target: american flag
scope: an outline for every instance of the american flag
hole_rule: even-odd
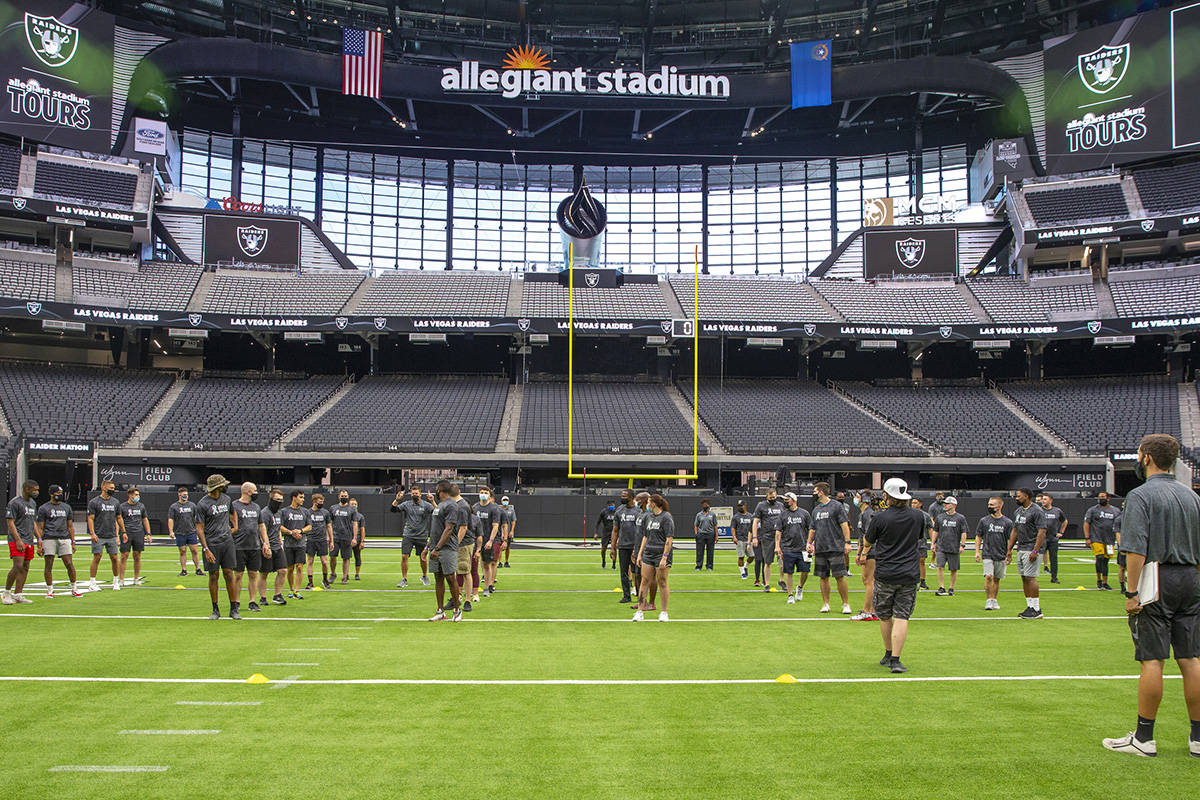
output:
[[[343,30],[343,94],[380,98],[383,33],[348,28]]]

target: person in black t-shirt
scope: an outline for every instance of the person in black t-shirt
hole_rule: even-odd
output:
[[[909,619],[914,609],[919,578],[920,542],[924,535],[926,522],[923,512],[909,507],[910,496],[906,482],[897,477],[886,480],[884,487],[888,507],[874,516],[865,538],[868,553],[873,553],[875,558],[875,613],[879,617],[885,652],[879,663],[895,673],[906,673],[907,669],[899,660],[907,636]]]

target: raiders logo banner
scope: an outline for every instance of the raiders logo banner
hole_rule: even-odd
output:
[[[203,231],[203,260],[211,264],[247,264],[297,267],[300,263],[300,239],[298,220],[277,219],[266,216],[244,216],[210,212],[204,216]]]
[[[864,277],[870,279],[916,274],[932,276],[943,275],[950,278],[958,273],[957,252],[957,231],[952,228],[907,227],[902,229],[870,230],[864,232]]]

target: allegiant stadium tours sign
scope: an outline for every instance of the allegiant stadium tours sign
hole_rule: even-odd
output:
[[[467,92],[497,94],[509,100],[524,95],[558,94],[727,99],[730,95],[730,80],[727,75],[683,73],[675,66],[664,65],[656,71],[647,73],[622,67],[593,73],[579,66],[569,69],[551,69],[549,59],[537,48],[519,47],[509,52],[500,69],[482,66],[479,61],[463,61],[457,66],[442,69],[441,88],[446,92]]]

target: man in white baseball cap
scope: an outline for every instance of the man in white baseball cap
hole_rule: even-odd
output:
[[[911,508],[907,483],[899,478],[890,478],[883,484],[888,507],[875,515],[864,537],[868,553],[873,554],[876,562],[874,590],[875,613],[880,620],[885,652],[879,663],[894,673],[905,673],[907,669],[900,661],[900,654],[907,638],[908,622],[914,608],[919,578],[920,544],[924,534],[925,519],[921,511]]]

